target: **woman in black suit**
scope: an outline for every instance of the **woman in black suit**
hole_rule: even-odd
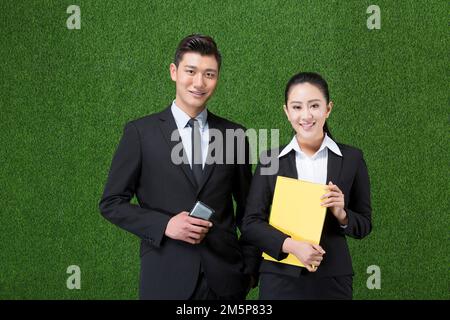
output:
[[[271,152],[269,164],[258,164],[247,201],[246,212],[243,220],[242,237],[279,261],[293,253],[306,268],[265,260],[261,262],[259,295],[259,299],[351,299],[353,271],[351,259],[345,236],[361,239],[371,232],[371,212],[369,179],[366,165],[361,150],[333,141],[326,123],[334,104],[330,101],[327,82],[318,74],[304,72],[293,76],[286,85],[284,111],[296,134],[288,145]],[[327,185],[322,204],[327,210],[320,245],[294,240],[290,236],[269,225],[269,215],[277,176],[284,176]],[[267,168],[275,166],[278,161],[278,171],[274,174],[267,174]]]

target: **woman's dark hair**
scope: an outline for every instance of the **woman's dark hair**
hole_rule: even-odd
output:
[[[327,104],[329,103],[330,99],[328,85],[326,81],[320,74],[312,72],[301,72],[291,77],[286,86],[285,93],[285,104],[287,108],[288,98],[289,94],[293,86],[304,83],[308,83],[317,87],[321,92],[324,96]],[[332,137],[330,130],[328,128],[326,121],[324,125],[324,130],[331,139]]]
[[[218,63],[218,67],[220,70],[221,62],[221,55],[219,51],[215,42],[212,37],[200,34],[193,34],[188,36],[181,40],[176,50],[174,60],[174,64],[178,67],[179,63],[182,59],[184,54],[188,52],[196,52],[202,55],[213,55]]]

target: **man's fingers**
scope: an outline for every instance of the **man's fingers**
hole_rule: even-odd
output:
[[[200,234],[191,232],[191,233],[188,234],[188,237],[194,240],[199,240],[200,238]]]
[[[191,244],[198,244],[203,240],[204,236],[196,234],[191,234],[183,240],[186,242],[187,242]]]
[[[189,223],[194,225],[201,226],[209,228],[212,227],[212,223],[209,221],[193,217],[189,217],[187,220]]]
[[[201,234],[206,234],[209,230],[209,228],[202,227],[195,225],[189,225],[188,227],[189,231],[194,233]]]
[[[201,240],[203,239],[205,235],[203,234],[201,234],[192,232],[190,233],[189,233],[188,237],[195,240]]]
[[[192,239],[193,238],[188,238],[186,239],[185,240],[185,241],[191,244],[196,244],[200,243],[200,240]]]

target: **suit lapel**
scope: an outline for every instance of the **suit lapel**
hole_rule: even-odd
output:
[[[327,185],[330,180],[334,184],[338,185],[339,180],[342,166],[342,157],[337,155],[333,152],[327,148],[328,152],[328,156],[327,173],[327,179],[326,183]]]
[[[283,168],[283,172],[281,175],[287,177],[291,178],[298,179],[298,174],[296,166],[295,151],[291,150],[288,154],[280,159],[280,169]]]
[[[176,145],[181,142],[181,138],[177,141],[172,141],[171,136],[174,131],[178,129],[172,114],[170,106],[160,113],[160,128],[167,143],[169,147],[170,153]],[[185,176],[189,180],[192,185],[194,189],[198,189],[191,169],[186,155],[186,152],[183,147],[183,163],[176,167],[180,167]]]

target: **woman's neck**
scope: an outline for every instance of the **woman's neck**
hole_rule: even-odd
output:
[[[297,141],[301,149],[304,153],[310,157],[314,155],[319,149],[324,139],[324,134],[323,132],[321,136],[306,140],[301,138],[297,135],[296,136]]]

